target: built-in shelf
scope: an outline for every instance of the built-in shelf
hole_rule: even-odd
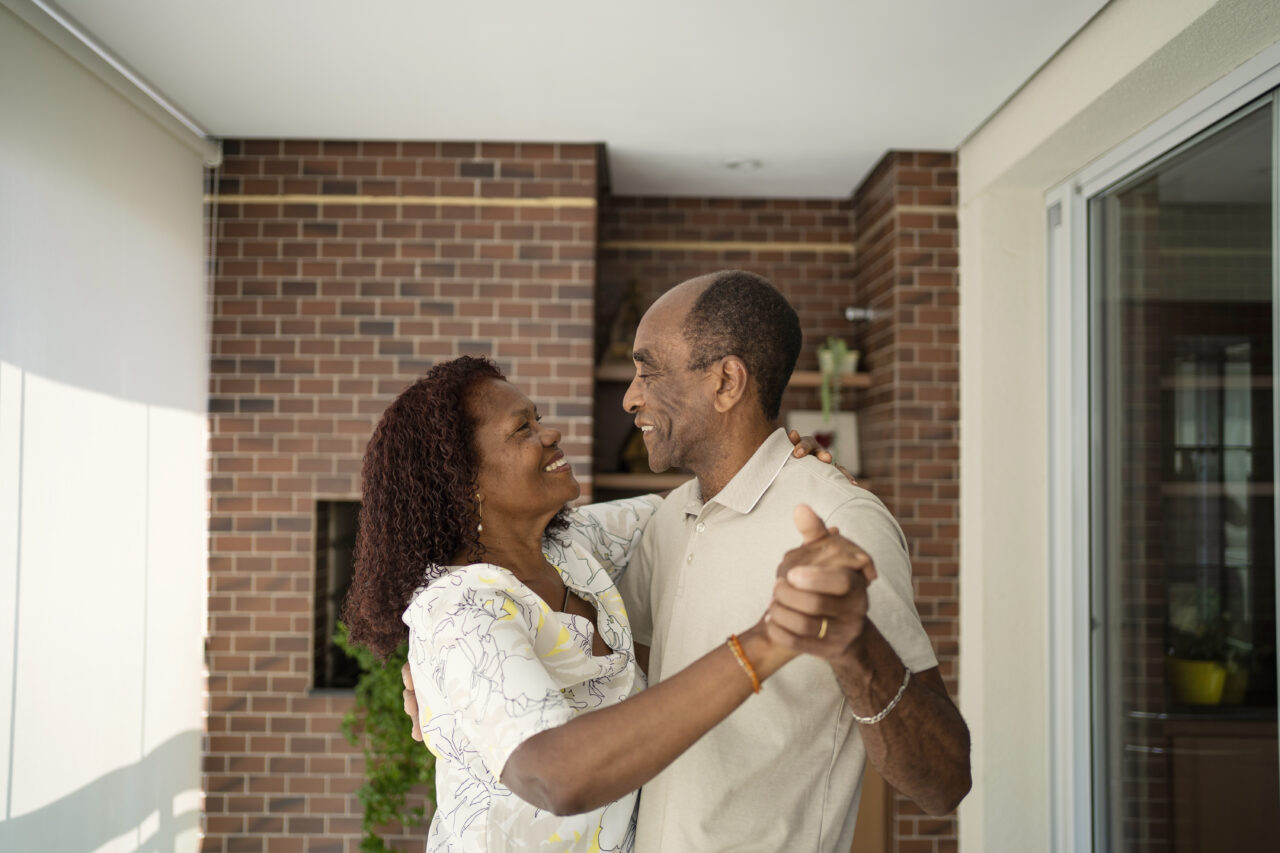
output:
[[[593,481],[594,488],[605,489],[647,491],[663,491],[678,487],[692,477],[692,474],[680,473],[663,473],[658,474],[648,473],[595,473]],[[858,486],[871,491],[870,481],[864,478],[858,477]]]
[[[1164,246],[1157,250],[1159,255],[1165,257],[1186,257],[1207,258],[1211,257],[1234,258],[1250,257],[1255,258],[1263,257],[1268,258],[1272,255],[1271,247],[1206,247],[1184,246]]]
[[[594,488],[647,491],[661,491],[676,488],[691,478],[692,474],[682,473],[596,473],[593,477]]]
[[[594,375],[597,380],[608,382],[630,382],[634,376],[636,370],[632,364],[606,364],[596,366]]]
[[[1202,483],[1189,481],[1187,482],[1164,482],[1161,487],[1162,494],[1171,497],[1217,497],[1229,494],[1238,495],[1242,490],[1248,497],[1265,497],[1274,495],[1275,491],[1274,484],[1257,482],[1232,484],[1228,485],[1221,482]]]
[[[630,364],[605,364],[596,367],[594,375],[597,380],[608,382],[630,382],[634,376],[635,372],[634,366]]]
[[[819,387],[821,383],[821,373],[817,371],[794,371],[788,387]],[[866,388],[871,386],[871,379],[869,373],[854,373],[841,375],[841,386],[847,388]]]
[[[626,364],[609,364],[598,366],[595,370],[595,378],[600,381],[609,382],[631,382],[635,372],[633,366]],[[819,387],[821,383],[821,373],[817,371],[795,371],[791,376],[790,387]],[[871,382],[869,374],[863,373],[846,374],[841,377],[841,386],[847,388],[870,388]]]
[[[1195,390],[1253,389],[1265,390],[1272,387],[1272,377],[1256,375],[1222,376],[1166,376],[1161,378],[1160,385],[1163,388]]]

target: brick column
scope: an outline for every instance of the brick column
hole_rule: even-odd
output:
[[[863,467],[871,486],[900,522],[910,544],[917,607],[938,655],[941,672],[953,697],[958,693],[959,434],[957,191],[956,156],[949,152],[888,152],[854,194],[857,239],[856,286],[858,304],[875,312],[860,338],[873,383],[859,403]],[[901,795],[896,800],[896,849],[902,853],[942,853],[956,850],[955,816],[938,819],[927,816]]]

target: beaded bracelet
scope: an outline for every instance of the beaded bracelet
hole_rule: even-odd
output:
[[[743,650],[736,634],[731,634],[728,638],[727,642],[737,661],[751,681],[754,693],[758,694],[761,690],[761,683],[755,670]]]
[[[858,723],[866,725],[876,724],[885,718],[899,702],[905,693],[911,675],[911,671],[909,667],[904,667],[904,674],[902,683],[899,690],[895,696],[883,710],[870,717],[862,717],[853,712],[853,717]]]

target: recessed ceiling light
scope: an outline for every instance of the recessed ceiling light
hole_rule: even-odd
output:
[[[751,171],[760,169],[763,165],[762,161],[758,159],[749,158],[725,160],[722,164],[726,169],[741,171]]]

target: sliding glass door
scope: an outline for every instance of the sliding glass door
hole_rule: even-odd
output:
[[[1274,346],[1275,124],[1273,98],[1268,95],[1089,200],[1091,463],[1090,477],[1095,845],[1099,850],[1192,852],[1280,849],[1280,758],[1277,751]]]

